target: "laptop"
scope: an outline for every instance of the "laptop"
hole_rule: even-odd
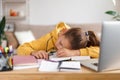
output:
[[[100,54],[99,59],[95,59],[85,60],[81,61],[81,63],[82,65],[96,71],[102,72],[101,71],[117,70],[120,69],[120,21],[105,21],[104,23],[103,21],[102,30],[101,40],[100,47]]]

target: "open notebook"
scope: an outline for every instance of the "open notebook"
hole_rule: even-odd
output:
[[[57,62],[59,61],[55,62],[57,61],[52,61],[42,60],[40,66],[39,67],[39,71],[45,71],[49,72],[53,71],[51,72],[58,71],[80,71],[81,69],[80,62],[76,61],[66,61],[60,62],[62,61]]]
[[[80,72],[81,71],[81,67],[80,62],[82,60],[86,60],[91,58],[88,56],[80,56],[66,57],[62,57],[58,58],[56,55],[56,53],[52,53],[52,55],[49,55],[49,60],[42,60],[40,66],[39,67],[39,71],[79,71]]]

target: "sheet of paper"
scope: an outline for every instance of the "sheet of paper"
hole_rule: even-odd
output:
[[[39,67],[39,71],[43,71],[52,72],[50,71],[54,72],[52,71],[58,71],[58,68],[57,70],[59,62],[54,62],[43,60],[42,60]]]

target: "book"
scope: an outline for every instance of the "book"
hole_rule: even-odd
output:
[[[81,69],[81,67],[80,62],[76,61],[52,61],[46,60],[42,60],[40,66],[39,67],[39,71],[52,72],[65,71],[80,71]]]
[[[31,68],[35,68],[39,66],[38,61],[34,56],[30,56],[30,55],[27,56],[15,55],[13,57],[13,69],[15,70],[24,69]]]
[[[69,59],[77,61],[83,60],[90,59],[90,56],[78,56],[66,57],[57,57],[55,52],[53,55],[49,56],[49,60],[56,61],[58,61],[69,60]]]
[[[37,59],[33,56],[28,55],[28,56],[15,55],[14,57],[13,55],[13,61],[14,65],[30,65],[36,63],[37,63]]]

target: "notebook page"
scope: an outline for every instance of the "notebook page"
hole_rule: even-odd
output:
[[[76,69],[80,70],[81,66],[80,67],[80,62],[74,61],[65,61],[64,63],[63,61],[59,68],[62,69]]]
[[[49,71],[47,72],[54,71],[58,71],[58,68],[57,70],[59,62],[54,62],[43,60],[42,59],[40,66],[39,67],[39,71]]]

